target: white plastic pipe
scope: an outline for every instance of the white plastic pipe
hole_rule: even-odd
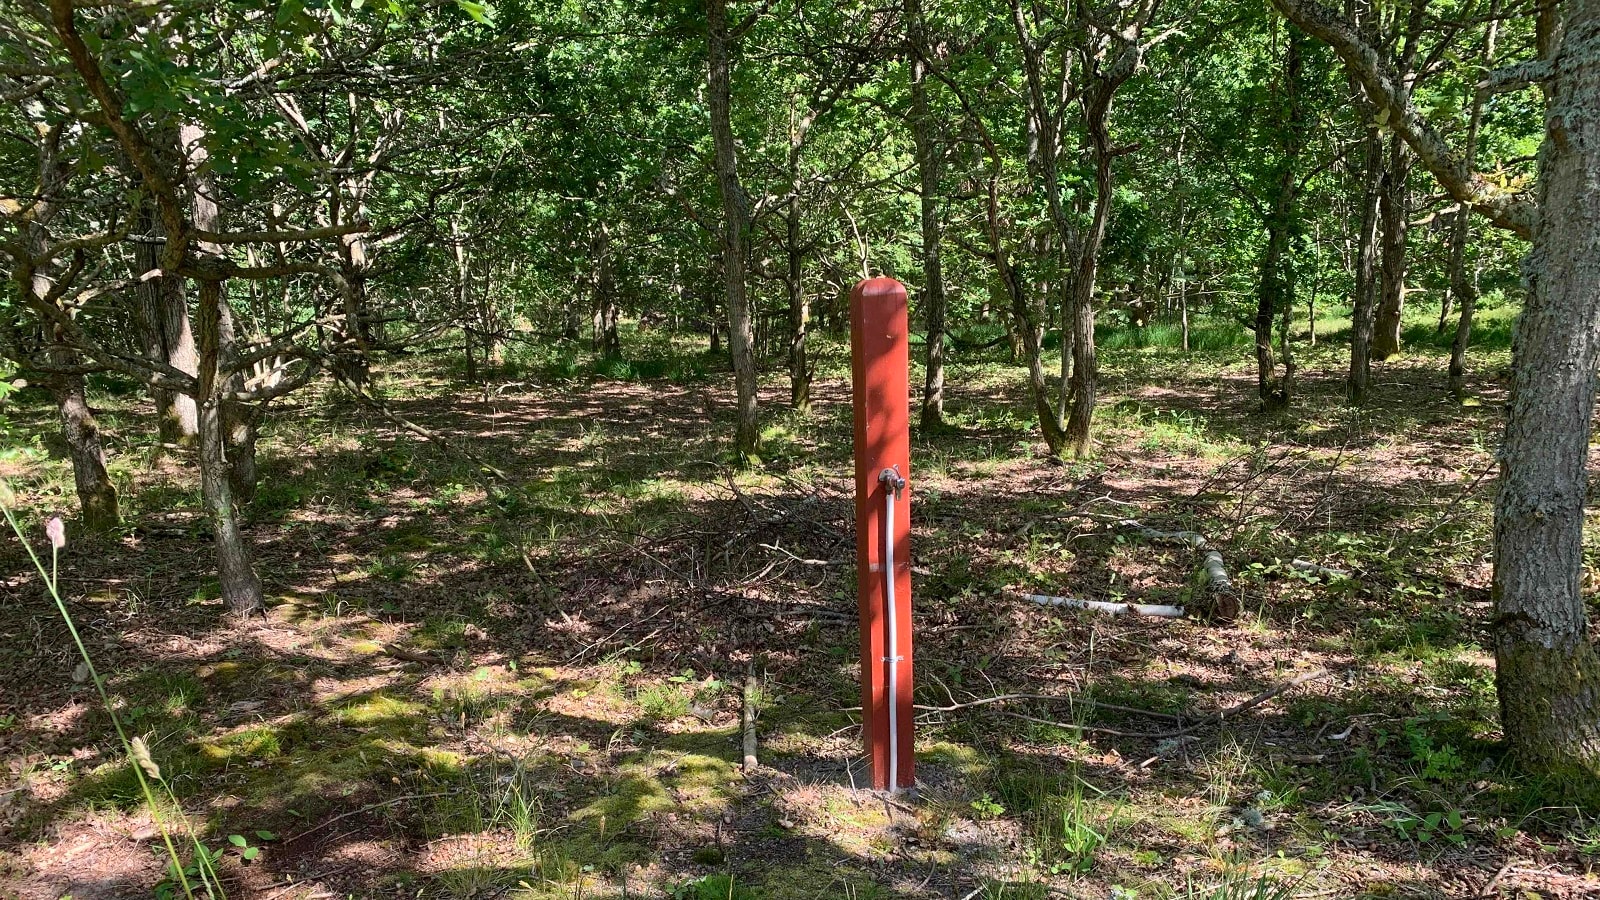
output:
[[[905,483],[904,478],[896,470],[887,469],[880,475],[880,482],[884,485],[886,502],[885,515],[885,546],[884,561],[887,626],[886,631],[887,694],[889,739],[889,788],[891,793],[897,793],[900,787],[898,783],[898,711],[897,706],[898,668],[897,664],[900,658],[898,651],[896,593],[896,572],[894,548],[895,525],[894,514],[896,500]]]

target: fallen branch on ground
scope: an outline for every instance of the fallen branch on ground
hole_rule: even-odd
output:
[[[1185,616],[1184,607],[1168,605],[1123,603],[1024,593],[1023,599],[1044,606],[1062,606],[1083,609],[1115,615],[1129,614],[1163,618],[1180,618]]]
[[[1142,536],[1153,540],[1186,545],[1200,556],[1200,567],[1206,574],[1208,592],[1214,594],[1230,589],[1231,581],[1227,573],[1222,554],[1212,546],[1204,536],[1192,531],[1164,531],[1150,527],[1131,519],[1119,519],[1116,524],[1120,527],[1133,530]]]
[[[1151,527],[1133,519],[1079,510],[1065,515],[1085,517],[1107,523],[1118,528],[1131,531],[1149,540],[1186,546],[1199,556],[1198,569],[1205,577],[1204,591],[1206,597],[1211,599],[1211,613],[1224,620],[1233,618],[1237,613],[1237,598],[1230,595],[1232,585],[1222,553],[1211,545],[1205,536],[1193,531],[1167,531]],[[1051,604],[1056,605],[1078,605],[1095,601],[1080,601],[1069,604]],[[1146,613],[1152,615],[1163,615],[1159,613]],[[1084,606],[1080,608],[1100,608]]]
[[[447,796],[449,792],[437,792],[433,793],[406,795],[375,803],[337,815],[283,841],[283,845],[298,841],[339,821],[368,812],[402,803],[418,800],[435,798]]]
[[[1321,565],[1311,561],[1296,558],[1291,561],[1290,566],[1294,570],[1320,577],[1330,581],[1343,580],[1352,577],[1346,571]]]

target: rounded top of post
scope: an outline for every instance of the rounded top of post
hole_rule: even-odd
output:
[[[906,287],[894,278],[880,276],[862,280],[856,284],[851,293],[853,297],[868,298],[895,296],[906,297]]]

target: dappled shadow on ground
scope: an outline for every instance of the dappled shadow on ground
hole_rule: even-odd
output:
[[[852,789],[859,756],[848,386],[821,382],[812,416],[773,415],[764,468],[737,474],[724,465],[729,399],[717,388],[600,382],[473,387],[391,380],[394,410],[472,447],[518,482],[485,485],[474,465],[359,408],[316,397],[280,414],[264,449],[267,479],[246,517],[272,603],[265,618],[238,626],[220,620],[202,520],[160,507],[192,492],[182,468],[134,477],[132,530],[116,539],[74,539],[62,563],[68,602],[133,731],[148,736],[177,802],[217,847],[232,833],[264,850],[253,864],[231,851],[222,864],[233,896],[645,896],[693,880],[717,897],[961,897],[991,882],[990,896],[1027,896],[1041,884],[1076,895],[1279,876],[1324,894],[1475,894],[1513,856],[1564,877],[1580,872],[1580,848],[1562,838],[1583,812],[1557,810],[1497,766],[1489,663],[1476,643],[1485,621],[1486,465],[1497,408],[1417,402],[1404,383],[1428,372],[1382,372],[1368,412],[1344,413],[1334,372],[1305,375],[1304,407],[1290,420],[1255,416],[1244,384],[1141,370],[1112,364],[1102,458],[1065,466],[1037,458],[1015,381],[952,391],[953,430],[916,436],[913,477],[921,795],[890,800]],[[23,896],[144,896],[161,876],[155,832],[71,650],[71,640],[13,542],[0,547],[8,571],[0,751],[15,787],[0,795],[0,874]],[[1235,622],[1108,617],[1032,605],[1020,593],[1201,606],[1191,550],[1143,537],[1123,521],[1202,532],[1224,555],[1241,615]],[[738,771],[742,682],[753,667],[761,673],[761,769]],[[1320,667],[1329,674],[1255,707],[1214,718],[1294,676]],[[1304,576],[1288,563],[1298,557],[1343,569],[1351,579]],[[961,707],[1003,693],[1037,697]],[[1508,873],[1497,887],[1537,887]]]

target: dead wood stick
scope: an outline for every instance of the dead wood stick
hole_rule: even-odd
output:
[[[1290,565],[1292,569],[1332,581],[1348,579],[1351,575],[1343,570],[1325,566],[1308,560],[1296,558],[1291,561]]]
[[[748,775],[754,772],[758,766],[757,752],[756,709],[759,696],[755,661],[752,659],[749,666],[743,692],[743,758],[742,763],[743,771]]]
[[[1119,528],[1132,531],[1149,540],[1186,546],[1200,556],[1199,568],[1204,571],[1206,578],[1206,590],[1212,594],[1218,594],[1232,587],[1221,552],[1211,545],[1205,536],[1193,531],[1167,531],[1151,527],[1137,520],[1113,515],[1088,512],[1081,509],[1066,513],[1062,517],[1083,517],[1107,523]]]
[[[1062,606],[1102,612],[1112,615],[1132,614],[1162,618],[1181,618],[1186,614],[1182,606],[1109,602],[1026,593],[1020,596],[1033,603],[1046,606]]]
[[[287,839],[282,843],[287,844],[300,840],[341,820],[375,810],[414,800],[429,799],[447,796],[447,792],[407,795],[372,804],[340,814]]]
[[[835,567],[850,564],[847,560],[834,560],[803,558],[775,544],[758,544],[759,547],[783,554],[792,561],[803,565],[819,567]]]

